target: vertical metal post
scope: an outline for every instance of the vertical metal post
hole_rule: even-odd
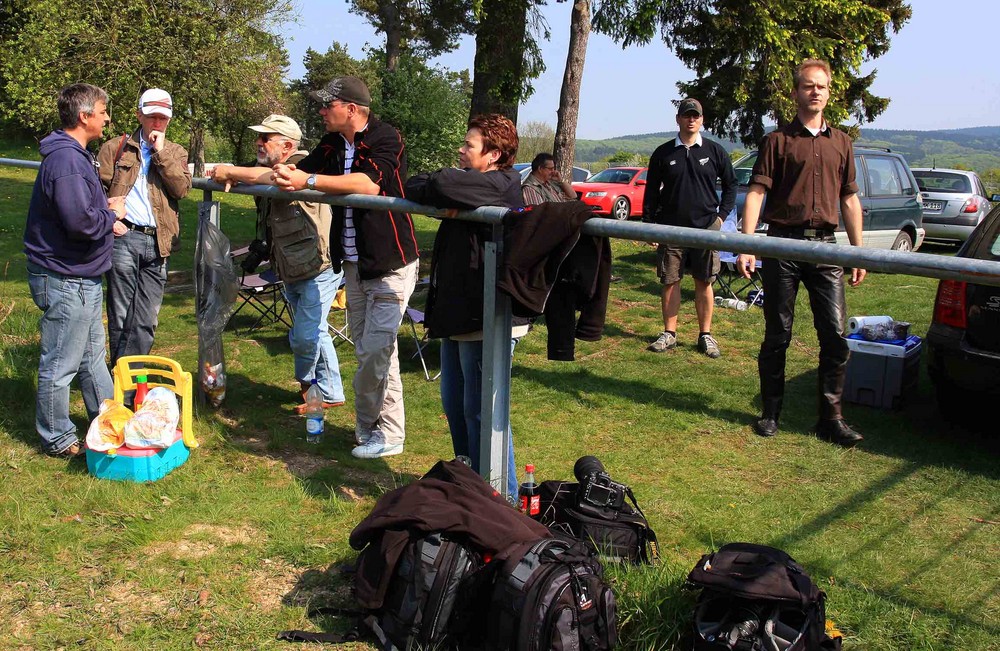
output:
[[[512,316],[509,296],[497,289],[498,273],[503,247],[503,226],[501,222],[492,226],[492,240],[486,243],[484,290],[484,309],[481,429],[480,436],[480,468],[483,475],[499,493],[507,496],[507,483],[509,439],[511,435],[509,423],[511,351],[511,328]]]
[[[202,232],[200,225],[202,221],[207,221],[218,227],[220,223],[220,203],[212,200],[212,191],[204,190],[204,200],[198,203],[198,213],[199,225],[197,229],[197,236],[200,240],[196,242],[194,263],[196,322],[200,322],[200,310],[203,305],[203,295],[204,287],[201,267],[202,243],[200,239]],[[202,348],[200,338],[198,347],[199,353],[197,372],[193,374],[197,387],[195,391],[197,397],[196,402],[200,406],[207,404],[206,397],[199,380],[204,364],[202,357]]]

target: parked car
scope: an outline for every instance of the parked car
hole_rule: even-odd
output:
[[[584,168],[574,166],[572,174],[573,176],[572,182],[583,181],[587,179],[590,175],[590,171]],[[531,171],[531,163],[514,163],[513,168],[520,173],[522,184]]]
[[[922,222],[921,196],[917,189],[917,182],[904,158],[899,154],[886,149],[856,148],[855,153],[856,176],[863,215],[863,245],[868,248],[880,248],[906,251],[919,249],[925,237],[925,232]],[[754,151],[737,160],[734,164],[737,179],[740,185],[737,196],[737,214],[741,220],[748,183],[758,153]],[[845,244],[850,242],[841,222],[835,234],[838,243]],[[766,231],[766,225],[758,223],[757,232]]]
[[[971,422],[981,415],[991,411],[1000,395],[1000,384],[995,380],[1000,374],[1000,287],[953,280],[940,280],[931,323],[925,341],[928,352],[928,371],[936,392],[940,409],[956,417],[968,416]],[[1000,206],[998,206],[976,227],[955,256],[961,258],[1000,261]],[[1000,200],[1000,196],[994,194],[993,201]]]
[[[621,220],[626,220],[634,216],[639,217],[642,213],[642,206],[646,183],[647,167],[610,167],[595,174],[584,182],[572,183],[579,199],[591,207],[598,214]]]
[[[913,173],[923,197],[923,223],[928,239],[956,242],[964,242],[976,227],[990,211],[991,207],[983,183],[975,172],[963,170],[936,168],[913,168]]]

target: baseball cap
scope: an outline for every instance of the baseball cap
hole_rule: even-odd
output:
[[[371,97],[368,87],[360,78],[353,76],[336,77],[326,84],[323,88],[310,93],[310,97],[324,104],[338,99],[346,102],[368,107],[371,103]]]
[[[141,96],[139,102],[139,109],[143,115],[150,115],[157,114],[162,115],[168,118],[172,118],[172,101],[170,95],[164,90],[157,88],[153,88],[145,91]]]
[[[296,121],[287,116],[276,114],[272,114],[263,119],[261,124],[248,127],[249,129],[259,133],[276,133],[297,141],[301,140],[301,130]]]
[[[703,114],[702,105],[697,99],[691,98],[682,99],[678,106],[677,115],[683,115],[690,112],[696,112],[699,116]]]

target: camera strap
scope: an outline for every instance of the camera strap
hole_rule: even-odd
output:
[[[658,544],[655,532],[649,525],[648,520],[636,501],[631,487],[626,485],[625,492],[636,511],[643,519],[646,525],[644,535],[644,553],[648,553],[648,561],[652,564],[657,564],[659,560]]]

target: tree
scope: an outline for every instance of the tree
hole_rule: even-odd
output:
[[[823,3],[806,0],[771,0],[765,3],[740,0],[602,0],[595,10],[594,28],[627,45],[650,42],[656,31],[696,75],[693,81],[676,83],[682,95],[700,98],[706,110],[705,127],[718,136],[741,140],[747,146],[756,146],[765,133],[765,117],[784,125],[796,113],[791,97],[793,68],[805,58],[827,59],[833,68],[832,97],[826,116],[831,123],[840,124],[851,118],[871,122],[888,106],[888,99],[875,96],[869,90],[877,72],[859,77],[860,65],[889,51],[889,28],[896,34],[911,16],[913,10],[901,0],[829,0]]]
[[[572,169],[575,158],[575,147],[579,110],[579,99],[590,29],[590,0],[575,0],[571,14],[570,31],[567,59],[561,91],[559,107],[557,112],[558,120],[554,143],[554,162],[562,178],[572,180]]]
[[[57,124],[54,98],[61,87],[83,79],[107,89],[118,125],[134,126],[133,110],[142,89],[157,86],[167,89],[174,99],[174,118],[170,132],[189,132],[189,159],[194,162],[196,175],[203,172],[203,149],[206,130],[219,128],[235,98],[249,102],[262,95],[273,100],[281,96],[280,73],[287,64],[282,39],[268,30],[292,18],[291,6],[282,0],[171,0],[168,7],[145,0],[97,0],[82,11],[78,6],[55,0],[36,0],[22,5],[20,30],[0,29],[0,78],[5,83],[0,96],[0,113],[37,133]]]
[[[482,0],[476,30],[476,48],[472,99],[470,117],[478,114],[493,113],[503,114],[516,123],[519,104],[533,93],[531,81],[539,76],[545,69],[537,41],[538,37],[549,39],[548,24],[538,10],[538,4],[545,0]]]
[[[472,3],[468,0],[351,0],[351,12],[363,17],[379,32],[385,34],[386,40],[384,51],[385,70],[392,73],[397,69],[402,52],[409,50],[423,57],[433,57],[455,49],[462,34],[471,32],[475,25],[472,16]]]
[[[530,162],[538,153],[552,153],[555,135],[555,131],[552,126],[546,123],[537,121],[530,121],[525,124],[518,126],[519,147],[518,152],[518,159],[523,162]]]

